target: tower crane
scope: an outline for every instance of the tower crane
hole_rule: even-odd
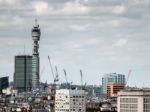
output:
[[[126,87],[131,73],[132,72],[131,68],[128,73],[126,78],[125,87]]]
[[[67,85],[67,88],[69,88],[69,84],[67,78],[67,74],[65,69],[63,69],[66,81]]]
[[[57,66],[55,66],[56,75],[55,76],[54,82],[58,82],[59,80],[59,76]]]
[[[49,63],[51,71],[53,76],[54,82],[55,84],[55,77],[53,69],[51,62],[49,55],[48,57]]]
[[[45,67],[44,65],[40,73],[41,78],[45,69]],[[41,81],[40,80],[40,82],[41,82]]]
[[[57,73],[54,73],[51,61],[49,55],[48,57],[49,63],[51,70],[53,76],[54,84],[59,81],[59,78],[57,66],[55,66],[55,72]]]
[[[55,83],[59,81],[58,70],[56,65],[55,68],[55,73],[54,73],[51,61],[49,55],[48,57],[49,63],[52,74],[53,75],[53,79],[54,83],[52,85],[52,91],[51,89],[52,93],[52,97],[55,97],[56,89],[57,84]]]

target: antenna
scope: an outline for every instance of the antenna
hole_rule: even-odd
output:
[[[145,88],[145,83],[143,81],[143,88]]]
[[[25,43],[24,45],[24,55],[25,53]]]
[[[35,26],[37,26],[37,17],[35,20]]]

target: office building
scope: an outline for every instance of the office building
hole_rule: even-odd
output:
[[[40,36],[41,34],[39,26],[37,23],[37,21],[35,21],[35,24],[32,29],[32,33],[33,47],[32,62],[32,88],[34,88],[34,89],[38,87],[39,85],[39,79],[40,79],[39,75],[39,71],[40,65],[39,67],[40,64],[39,51],[38,52],[39,46],[38,41],[40,40]]]
[[[107,85],[111,83],[121,83],[125,84],[125,75],[121,74],[113,73],[109,73],[111,74],[107,74],[102,77],[102,92],[103,94],[107,94]]]
[[[116,97],[117,97],[117,93],[121,90],[123,90],[125,88],[125,84],[121,83],[111,83],[107,85],[107,98]]]
[[[15,66],[14,81],[14,87],[20,91],[25,91],[31,89],[32,73],[32,56],[28,55],[17,55],[19,56],[15,56]]]
[[[62,89],[60,90],[56,90],[55,101],[55,112],[85,112],[86,110],[85,98],[85,94],[84,90],[72,90],[66,89]]]
[[[118,111],[116,112],[150,112],[150,90],[138,89],[136,90],[125,90],[118,92],[118,96],[117,105]]]
[[[0,93],[2,93],[2,90],[8,88],[9,86],[9,78],[7,77],[1,77],[0,80]]]

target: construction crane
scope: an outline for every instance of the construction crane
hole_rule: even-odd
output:
[[[45,67],[44,65],[40,73],[40,77],[42,77],[43,73],[45,69]],[[40,79],[41,79],[42,78],[40,78]],[[41,81],[40,80],[40,82],[41,82]]]
[[[53,77],[54,80],[53,80],[55,84],[55,77],[53,69],[51,62],[49,55],[48,58],[50,67]]]
[[[66,81],[67,87],[68,88],[70,88],[69,85],[67,78],[67,74],[65,69],[63,69]]]
[[[49,55],[48,57],[49,63],[53,77],[54,81],[54,84],[59,81],[59,78],[57,66],[55,66],[55,73],[54,73],[51,61]]]
[[[81,82],[81,89],[83,89],[83,77],[82,70],[80,70]]]
[[[55,66],[56,75],[55,76],[54,82],[58,82],[59,80],[59,78],[57,66]]]
[[[133,71],[130,69],[126,77],[125,87],[126,87],[131,73]]]

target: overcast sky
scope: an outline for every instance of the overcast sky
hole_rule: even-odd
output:
[[[57,65],[60,78],[60,82],[64,82],[65,80],[63,72],[63,68],[66,69],[69,81],[75,84],[80,84],[80,75],[79,70],[83,69],[83,77],[84,83],[100,85],[101,81],[102,75],[106,73],[114,73],[127,74],[130,69],[132,69],[128,84],[131,86],[150,87],[150,0],[0,0],[0,72],[0,76],[10,76],[10,80],[13,80],[14,66],[14,56],[20,54],[32,54],[32,49],[31,28],[33,27],[35,18],[37,18],[41,29],[40,50],[40,72],[44,67],[44,70],[41,75],[41,81],[53,82],[53,78],[51,72],[48,61],[48,55],[51,57],[52,65]]]

